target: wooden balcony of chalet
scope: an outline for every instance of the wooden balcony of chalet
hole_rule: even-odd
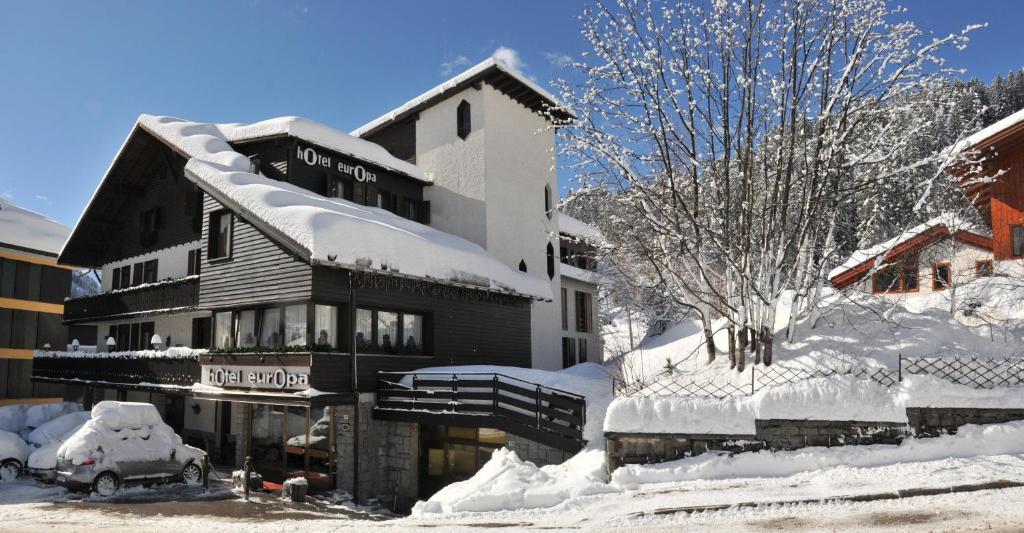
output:
[[[197,275],[184,278],[160,282],[84,297],[65,300],[64,308],[64,323],[71,324],[103,319],[134,316],[143,316],[148,313],[170,310],[181,311],[195,308],[198,302],[199,290],[199,279]]]
[[[160,390],[189,389],[199,380],[200,370],[198,357],[194,355],[175,355],[172,351],[166,356],[145,356],[128,352],[103,353],[61,352],[35,352],[32,362],[32,380],[38,382],[106,386],[143,390]]]

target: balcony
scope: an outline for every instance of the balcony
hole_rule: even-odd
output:
[[[58,352],[35,352],[32,363],[32,380],[41,382],[87,384],[116,384],[132,388],[156,390],[172,388],[189,388],[199,380],[200,370],[198,356],[189,354],[175,355],[171,352],[168,356],[135,355],[131,352],[104,353]]]
[[[64,323],[71,324],[109,318],[143,315],[148,312],[172,310],[188,310],[197,306],[199,290],[199,276],[191,276],[184,278],[154,283],[102,294],[66,300],[64,307]]]

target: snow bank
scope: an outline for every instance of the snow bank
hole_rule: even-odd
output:
[[[71,431],[79,427],[91,418],[91,413],[86,411],[78,411],[59,416],[39,426],[30,433],[27,438],[28,442],[35,445],[42,446],[52,442],[62,442],[62,438]]]
[[[343,199],[323,197],[303,188],[248,172],[249,159],[233,150],[228,143],[243,126],[194,123],[175,118],[141,115],[139,122],[146,130],[174,145],[191,157],[186,166],[186,173],[204,187],[212,188],[231,200],[244,215],[251,215],[275,229],[309,253],[311,260],[353,268],[386,271],[435,280],[453,282],[547,299],[552,298],[550,286],[545,280],[525,274],[510,267],[475,243],[404,218],[382,209],[364,206]]]
[[[704,433],[738,435],[754,435],[756,419],[857,420],[880,422],[907,422],[905,408],[885,387],[872,381],[848,376],[835,376],[828,378],[816,378],[763,390],[753,395],[724,399],[665,396],[617,398],[610,405],[605,420],[604,431],[626,433]]]
[[[0,431],[0,461],[8,459],[16,459],[24,465],[30,453],[30,448],[21,437],[14,433],[7,431]]]
[[[26,413],[33,404],[14,404],[0,407],[0,431],[5,431],[17,433],[23,431],[25,428]]]
[[[56,403],[39,404],[33,405],[26,411],[25,424],[26,428],[37,428],[56,418],[67,414],[81,411],[81,406],[76,402],[54,402]]]
[[[0,242],[7,244],[51,254],[58,254],[71,232],[71,229],[58,222],[38,213],[18,206],[5,199],[0,199]]]
[[[605,483],[605,464],[604,453],[599,450],[584,451],[562,464],[547,466],[539,468],[532,463],[519,459],[514,451],[502,449],[495,452],[490,460],[469,480],[448,485],[425,502],[417,502],[412,511],[413,516],[462,512],[478,512],[551,507],[559,504],[571,498],[617,491]]]
[[[629,465],[621,467],[612,474],[612,484],[625,489],[634,488],[637,484],[671,482],[701,479],[715,479],[749,477],[776,477],[836,467],[873,467],[898,463],[931,461],[949,458],[962,458],[986,455],[1024,454],[1024,420],[996,425],[964,425],[956,434],[927,439],[906,439],[899,446],[887,445],[853,446],[827,448],[811,447],[793,451],[743,453],[732,455],[710,453],[675,461],[652,465]]]

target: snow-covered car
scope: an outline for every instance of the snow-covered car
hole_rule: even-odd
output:
[[[125,484],[159,481],[183,481],[191,485],[202,482],[205,451],[183,444],[181,438],[162,420],[154,405],[146,403],[103,401],[93,407],[90,419],[61,445],[56,454],[56,483],[75,491],[92,491],[102,496],[112,495]]]
[[[83,411],[61,416],[33,430],[29,436],[29,443],[40,446],[30,453],[28,460],[28,473],[36,480],[45,483],[51,483],[55,481],[56,475],[56,461],[57,453],[62,444],[81,428],[91,418],[91,412]]]
[[[7,482],[16,479],[21,473],[29,455],[30,448],[20,436],[14,433],[8,431],[0,430],[0,481]]]

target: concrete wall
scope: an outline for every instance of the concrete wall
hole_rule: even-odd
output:
[[[174,279],[185,277],[188,272],[188,251],[200,248],[200,240],[159,250],[104,264],[102,268],[102,274],[101,287],[104,292],[111,291],[112,275],[112,269],[141,262],[157,259],[157,280]]]

